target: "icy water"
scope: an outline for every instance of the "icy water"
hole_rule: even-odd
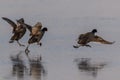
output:
[[[0,80],[119,80],[120,78],[119,73],[120,75],[120,53],[119,55],[120,49],[120,39],[119,35],[120,31],[120,23],[119,12],[116,8],[119,7],[119,1],[114,0],[116,1],[115,2],[111,0],[111,4],[114,3],[112,7],[109,4],[107,5],[108,0],[94,1],[95,0],[88,1],[90,0],[57,0],[28,0],[19,0],[21,1],[15,0],[0,0],[0,16],[3,17],[7,17],[14,21],[20,18],[24,18],[26,23],[31,25],[35,25],[38,21],[42,22],[43,26],[48,28],[48,32],[45,33],[45,35],[41,41],[42,42],[42,46],[41,47],[35,44],[32,44],[29,49],[30,49],[30,52],[27,57],[24,51],[26,47],[21,47],[15,42],[11,44],[7,42],[9,41],[9,40],[12,35],[12,29],[9,24],[4,21],[5,20],[0,19],[0,75]],[[86,47],[81,47],[77,49],[73,48],[73,44],[75,46],[78,35],[92,30],[92,29],[96,28],[98,31],[97,35],[101,36],[105,39],[109,41],[115,41],[115,43],[111,45],[106,45],[98,43],[91,43],[89,44],[93,47],[92,48]],[[90,68],[86,67],[87,68],[81,68],[80,66],[81,58],[88,58],[91,64]],[[29,38],[29,33],[28,30],[24,37],[19,41],[27,46],[27,41]],[[93,65],[100,65],[105,63],[104,67],[98,69]],[[115,6],[118,5],[117,7]]]

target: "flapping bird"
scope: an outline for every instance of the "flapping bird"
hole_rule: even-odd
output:
[[[9,43],[13,43],[14,41],[18,41],[17,42],[19,45],[20,46],[25,46],[19,42],[19,40],[23,37],[26,32],[26,26],[25,28],[26,25],[24,23],[24,19],[22,18],[18,20],[15,20],[18,22],[16,23],[9,19],[5,17],[2,17],[2,19],[9,23],[12,27],[13,29],[12,34],[13,32],[13,35],[10,40]]]
[[[46,27],[42,28],[42,24],[40,22],[36,22],[38,23],[33,26],[33,27],[29,25],[27,25],[27,28],[30,32],[30,36],[31,36],[29,40],[28,41],[28,45],[25,50],[26,54],[27,53],[29,52],[28,48],[30,45],[31,44],[36,43],[41,46],[42,44],[40,41],[44,35],[45,33],[48,29]]]
[[[97,29],[94,29],[90,32],[88,32],[84,34],[80,34],[79,38],[78,36],[78,41],[76,42],[80,45],[73,45],[74,48],[79,48],[81,46],[92,47],[87,43],[92,42],[98,42],[104,44],[113,44],[115,42],[110,42],[106,40],[99,36],[95,35],[95,34],[97,31]]]

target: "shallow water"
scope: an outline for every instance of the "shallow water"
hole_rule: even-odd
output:
[[[34,70],[35,75],[30,75],[30,64],[29,60],[24,51],[25,49],[25,47],[20,47],[16,42],[11,44],[8,43],[10,35],[11,34],[5,33],[8,35],[6,35],[1,39],[4,39],[3,43],[1,40],[1,44],[4,44],[1,46],[0,63],[0,78],[3,80],[48,80],[93,80],[107,80],[107,79],[111,80],[115,79],[118,80],[119,78],[119,71],[120,67],[119,56],[119,47],[118,42],[119,44],[119,38],[116,37],[118,36],[115,36],[118,32],[110,36],[109,35],[108,33],[112,33],[110,32],[115,30],[105,31],[107,30],[101,30],[99,26],[98,29],[100,29],[101,32],[98,33],[98,35],[101,35],[112,41],[112,40],[117,39],[117,41],[112,45],[107,45],[96,43],[91,43],[89,44],[93,47],[92,48],[86,47],[81,47],[77,49],[73,48],[73,44],[74,46],[76,43],[75,39],[76,39],[79,33],[83,32],[85,32],[81,30],[82,29],[84,28],[80,27],[79,28],[81,31],[77,30],[78,26],[76,29],[77,32],[72,31],[71,29],[67,31],[67,28],[72,28],[72,26],[69,26],[71,22],[68,21],[74,21],[74,19],[65,19],[68,20],[66,24],[66,22],[61,22],[66,25],[60,25],[63,27],[67,26],[64,31],[66,32],[59,34],[61,33],[53,30],[61,30],[63,29],[53,29],[56,27],[55,26],[52,28],[47,32],[46,33],[44,37],[41,41],[43,44],[41,47],[35,44],[32,44],[29,49],[30,49],[29,57],[32,59],[42,56],[42,64],[46,73],[44,74],[41,72],[37,72],[41,70]],[[90,58],[91,64],[95,64],[104,63],[107,65],[105,67],[97,71],[96,76],[94,76],[92,72],[88,71],[83,71],[79,70],[76,60],[81,58]],[[27,69],[26,70],[23,66],[23,73],[22,71],[19,75],[19,69],[13,76],[13,64],[10,58],[11,56],[15,56],[20,53],[21,52],[20,56],[23,61],[23,65],[26,66]],[[26,43],[24,44],[27,45],[26,40],[29,38],[25,37],[27,38],[23,37],[25,38],[21,40],[22,43]],[[57,19],[52,19],[54,20],[51,24],[50,26],[52,27],[54,25],[54,21]],[[58,19],[57,23],[58,22],[59,23],[64,19]],[[96,19],[97,22],[101,21],[100,19]],[[114,20],[113,25],[115,25],[115,21]],[[112,21],[110,20],[106,20],[110,22]],[[28,36],[30,34],[28,34],[24,36]],[[81,18],[79,21],[81,22]],[[103,22],[102,24],[105,26]],[[90,23],[95,23],[93,22],[92,22]],[[106,26],[105,29],[107,28]],[[73,32],[72,34],[70,33]],[[105,35],[102,34],[104,33]],[[7,36],[7,40],[6,38]]]
[[[29,53],[29,57],[34,60],[35,58],[35,60],[39,59],[39,56],[43,57],[42,58],[41,64],[43,65],[44,70],[45,74],[41,71],[39,65],[37,69],[36,66],[33,70],[33,74],[31,76],[30,73],[30,63],[29,59],[24,52],[25,51],[17,50],[20,52],[15,51],[11,51],[11,53],[6,53],[4,55],[2,54],[4,57],[5,58],[1,58],[0,65],[1,65],[0,70],[1,68],[0,73],[2,74],[1,77],[2,80],[38,80],[51,80],[55,79],[59,80],[63,79],[61,80],[77,80],[81,79],[86,80],[100,80],[102,77],[102,80],[108,79],[108,75],[114,74],[111,76],[117,76],[115,74],[119,73],[119,61],[117,56],[109,56],[107,55],[111,53],[102,54],[102,50],[100,54],[99,52],[101,51],[97,52],[99,53],[95,52],[94,54],[93,49],[87,48],[86,47],[78,49],[74,49],[72,46],[70,51],[70,48],[69,50],[65,49],[61,51],[61,49],[59,52],[57,51],[49,53],[43,51],[42,53],[39,51],[42,51],[42,49],[38,51],[34,51],[40,48],[38,47],[37,46],[35,50],[31,49],[31,52]],[[81,58],[90,58],[91,64],[95,64],[104,63],[106,64],[105,67],[97,71],[96,76],[93,75],[92,71],[83,71],[78,68],[78,65],[77,65],[80,59]],[[21,69],[20,65],[18,65],[19,69],[18,67],[16,71],[13,70],[14,67],[13,62],[12,62],[10,57],[12,56],[16,58],[16,57],[19,53],[20,55],[20,60],[23,60],[22,67]],[[87,51],[82,51],[84,48],[89,50]],[[15,62],[18,63],[19,63],[19,60]],[[97,46],[96,44],[95,46]],[[9,56],[7,55],[9,54]]]

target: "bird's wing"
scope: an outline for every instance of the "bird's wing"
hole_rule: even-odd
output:
[[[13,33],[14,33],[17,26],[13,21],[5,17],[2,17],[2,19],[8,22],[13,28]]]
[[[82,39],[85,35],[86,34],[80,34],[78,38],[78,39]]]
[[[42,26],[42,24],[40,22],[37,22],[32,28],[31,35],[37,35],[39,31],[40,33]]]
[[[105,40],[101,37],[96,35],[92,40],[92,42],[99,42],[103,44],[113,44],[115,42],[112,42]]]
[[[32,33],[32,26],[31,26],[27,24],[25,24],[26,28]]]
[[[42,23],[41,22],[37,22],[34,26],[34,28],[38,28],[36,29],[41,30],[42,26]]]

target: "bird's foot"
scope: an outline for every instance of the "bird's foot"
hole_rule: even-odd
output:
[[[21,44],[19,45],[25,47],[25,45]]]
[[[74,48],[79,48],[79,46],[77,45],[73,45]]]
[[[89,45],[84,45],[87,47],[92,47]]]
[[[36,44],[42,46],[42,43],[38,43]]]
[[[40,46],[42,46],[42,43],[40,43]]]
[[[20,45],[18,46],[22,46],[24,47],[26,46],[22,44],[18,41],[16,42]]]
[[[28,53],[30,52],[30,49],[29,51],[27,47],[25,50],[25,52],[28,57]]]
[[[15,41],[11,40],[10,39],[9,43],[13,43]]]

